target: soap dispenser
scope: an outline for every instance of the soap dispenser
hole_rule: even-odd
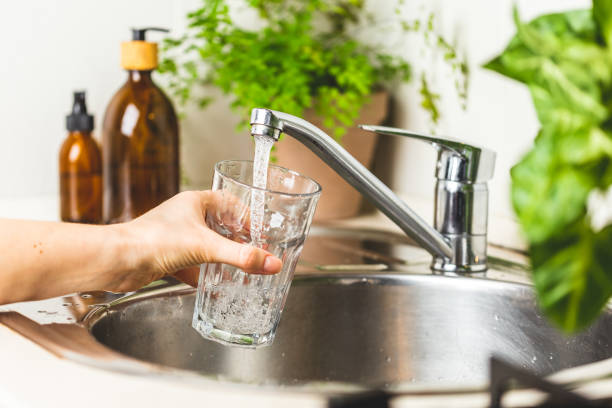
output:
[[[92,136],[92,131],[94,127],[94,119],[92,115],[88,114],[85,99],[85,92],[74,92],[72,112],[66,118],[66,126],[69,133],[61,147],[59,157],[60,183],[60,213],[62,221],[94,224],[101,223],[102,219],[102,161],[100,149],[96,141]]]
[[[132,41],[121,43],[121,65],[127,72],[127,81],[114,95],[107,108],[103,123],[104,223],[114,223],[127,221],[140,215],[179,192],[179,141],[177,116],[170,100],[153,81],[152,73],[157,66],[157,43],[144,41],[147,31],[169,31],[161,28],[132,29]]]

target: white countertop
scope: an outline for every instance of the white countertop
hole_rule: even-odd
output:
[[[278,392],[254,392],[249,390],[241,391],[239,387],[215,389],[198,387],[192,384],[184,384],[102,370],[59,358],[50,353],[4,326],[0,325],[0,360],[2,364],[0,371],[0,407],[50,407],[54,406],[73,407],[77,406],[98,407],[137,407],[141,406],[156,407],[196,406],[227,407],[237,406],[262,407],[270,408],[291,406],[296,403],[304,407],[320,407],[325,406],[323,398],[305,394],[300,395]]]

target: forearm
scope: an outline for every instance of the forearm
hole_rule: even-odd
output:
[[[74,292],[101,289],[107,287],[114,276],[139,267],[137,259],[132,253],[132,242],[126,229],[120,225],[100,226],[51,222],[44,222],[0,219],[0,304],[52,297]]]
[[[181,271],[183,279],[193,284],[196,280],[194,270],[186,268],[209,262],[218,262],[230,264],[250,273],[274,274],[281,270],[282,262],[263,249],[234,242],[217,234],[206,226],[205,219],[206,210],[219,206],[211,192],[183,192],[134,220],[127,223],[104,226],[0,219],[0,304],[53,297],[80,291],[101,290],[120,292],[136,290],[149,283],[166,275]]]

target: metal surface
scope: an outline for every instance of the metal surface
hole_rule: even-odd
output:
[[[474,183],[479,183],[488,181],[493,177],[496,155],[494,151],[483,147],[467,144],[457,139],[449,137],[426,135],[402,129],[382,126],[366,125],[359,126],[365,130],[387,135],[401,136],[423,141],[432,144],[439,153],[438,164],[436,168],[436,179],[445,180]]]
[[[299,141],[310,149],[349,183],[359,191],[420,245],[433,255],[432,269],[446,273],[484,272],[487,268],[486,243],[488,192],[485,181],[492,177],[495,159],[495,153],[487,149],[469,145],[447,138],[436,138],[393,128],[362,125],[363,129],[385,134],[402,135],[428,141],[439,149],[435,210],[435,228],[430,226],[384,184],[321,129],[302,119],[282,112],[256,108],[251,111],[251,135],[267,135],[277,141],[281,131]]]
[[[459,397],[484,395],[488,376],[487,359],[494,353],[519,366],[543,375],[567,367],[577,367],[554,376],[575,383],[612,375],[612,368],[602,372],[602,365],[612,365],[612,360],[600,361],[612,356],[612,312],[608,309],[595,326],[578,337],[566,338],[548,325],[538,312],[530,287],[516,282],[528,282],[523,255],[492,246],[487,279],[463,277],[432,276],[428,267],[430,256],[405,236],[387,232],[314,226],[305,244],[274,346],[255,351],[227,348],[202,339],[190,326],[194,289],[170,279],[156,282],[136,292],[122,295],[99,292],[82,293],[50,300],[0,306],[0,323],[29,338],[56,355],[101,369],[123,372],[203,387],[237,387],[255,392],[268,389],[331,395],[362,392],[373,387],[383,387],[398,398],[439,398],[443,395]],[[599,360],[597,370],[581,364]]]
[[[203,340],[189,325],[195,296],[192,290],[168,291],[115,304],[90,316],[88,322],[96,339],[119,352],[154,363],[198,372],[223,379],[248,383],[294,385],[335,381],[368,387],[401,388],[406,385],[416,387],[449,386],[483,386],[487,385],[489,357],[494,354],[538,374],[549,374],[558,370],[612,357],[612,313],[606,313],[588,332],[568,339],[549,326],[539,313],[531,289],[524,285],[472,278],[429,275],[371,274],[367,275],[327,275],[295,277],[275,341],[271,347],[255,350],[238,349]]]
[[[431,268],[437,271],[454,273],[461,272],[481,272],[487,269],[487,253],[488,188],[486,182],[493,177],[496,154],[490,149],[467,144],[449,137],[425,135],[401,129],[381,126],[361,125],[362,129],[386,135],[402,136],[430,143],[438,152],[436,167],[436,177],[434,211],[434,227],[447,239],[454,251],[451,259],[435,256]]]

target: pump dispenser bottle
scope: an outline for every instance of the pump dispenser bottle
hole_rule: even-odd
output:
[[[69,133],[60,150],[59,158],[60,180],[60,199],[61,217],[62,221],[96,224],[102,222],[102,161],[101,154],[98,144],[93,138],[91,133],[94,127],[94,117],[88,114],[85,99],[85,92],[74,92],[74,100],[71,114],[66,117],[66,126]]]
[[[156,28],[133,29],[132,41],[121,44],[121,64],[128,74],[127,82],[119,89],[108,105],[103,123],[104,213],[104,223],[113,223],[126,221],[138,216],[176,194],[179,189],[179,146],[177,117],[170,101],[152,79],[151,74],[157,66],[157,44],[145,41],[145,33],[150,30],[167,32],[168,30]]]

